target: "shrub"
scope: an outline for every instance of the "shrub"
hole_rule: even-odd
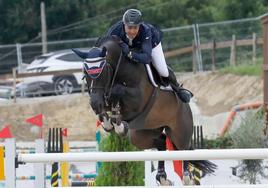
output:
[[[263,133],[264,125],[265,125],[264,120],[264,115],[263,110],[259,110],[257,113],[249,112],[248,112],[238,128],[233,132],[230,135],[233,141],[233,148],[263,148],[264,146],[264,142],[265,138]],[[263,177],[267,178],[267,177],[264,172],[265,168],[266,168],[263,164],[263,160],[242,160],[242,162],[239,167],[238,170],[239,174],[238,176],[241,180],[245,182],[249,182],[251,184],[255,184],[259,182],[259,177]]]
[[[96,186],[135,186],[140,185],[140,186],[144,185],[144,162],[103,162],[101,165],[98,175],[96,179]],[[119,137],[116,133],[111,133],[102,139],[100,146],[100,150],[103,151],[107,152],[126,151],[134,151],[138,150],[134,146],[130,144],[129,140],[126,138]]]

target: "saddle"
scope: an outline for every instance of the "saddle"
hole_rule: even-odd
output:
[[[162,90],[172,91],[172,90],[171,86],[164,81],[155,68],[152,64],[148,64],[144,65],[146,66],[146,71],[149,79],[151,83],[154,87],[158,87]],[[168,69],[170,69],[169,66]]]
[[[154,67],[147,64],[145,65],[146,67],[147,73],[149,77],[149,79],[154,87],[158,87],[162,90],[169,91],[174,91],[177,97],[178,96],[181,100],[181,101],[185,103],[189,103],[191,98],[193,97],[193,96],[192,92],[187,89],[184,88],[178,83],[175,75],[170,67],[168,67],[169,72],[169,76],[164,78],[160,76]]]

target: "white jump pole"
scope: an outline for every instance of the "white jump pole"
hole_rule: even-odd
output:
[[[74,153],[61,153],[29,154],[18,154],[18,162],[35,163],[41,163],[64,162],[92,162],[101,161],[105,162],[120,161],[146,161],[169,160],[169,161],[176,160],[217,160],[240,159],[268,159],[268,149],[229,149],[207,150],[204,149],[200,150],[190,150],[178,151],[154,151],[122,152],[96,152]]]

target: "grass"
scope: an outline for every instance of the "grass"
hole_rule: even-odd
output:
[[[257,59],[257,61],[254,65],[249,63],[245,64],[240,64],[236,66],[230,66],[220,69],[219,72],[222,73],[226,74],[227,73],[238,75],[240,75],[259,76],[262,74],[262,63],[263,59]]]

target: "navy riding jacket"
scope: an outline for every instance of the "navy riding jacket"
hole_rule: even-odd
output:
[[[121,40],[127,44],[128,44],[129,48],[132,49],[134,48],[139,50],[138,51],[132,52],[132,60],[136,61],[137,62],[145,64],[149,64],[151,61],[151,57],[152,49],[160,43],[162,38],[162,32],[151,24],[145,23],[140,24],[139,32],[138,33],[136,37],[131,42],[128,38],[125,31],[123,22],[119,21],[110,27],[106,35],[109,36],[115,35],[121,38]]]

